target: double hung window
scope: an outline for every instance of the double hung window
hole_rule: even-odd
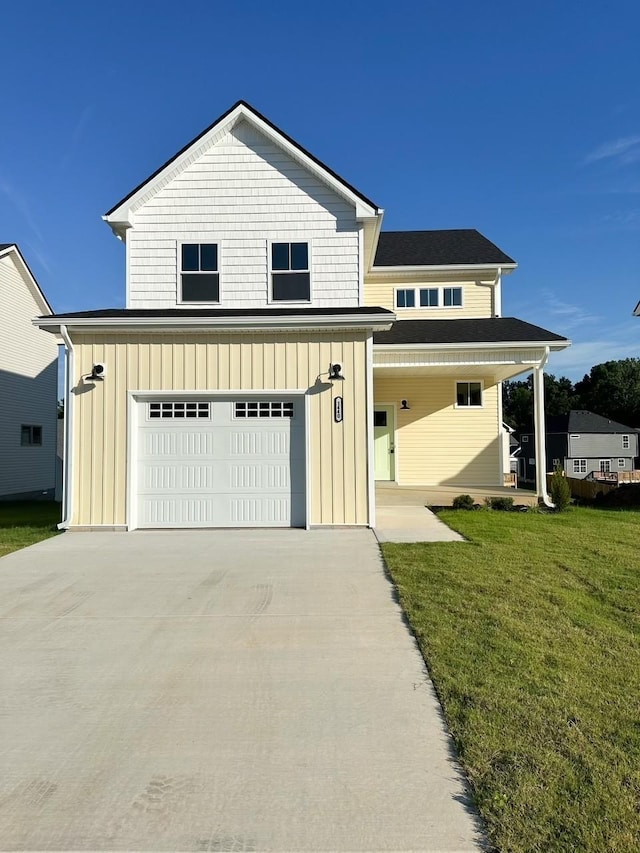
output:
[[[305,242],[273,242],[271,246],[271,255],[272,301],[311,301],[310,279],[309,244]]]
[[[576,459],[578,458],[572,460],[573,469],[573,473],[579,473],[586,474],[587,470],[587,463],[586,459]]]
[[[42,427],[38,425],[21,425],[21,446],[42,446]]]
[[[196,302],[215,303],[219,302],[219,260],[218,243],[183,243],[180,247],[181,302]]]

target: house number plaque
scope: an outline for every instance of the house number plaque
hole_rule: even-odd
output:
[[[343,418],[343,399],[340,395],[334,399],[334,422],[338,423],[342,422]]]

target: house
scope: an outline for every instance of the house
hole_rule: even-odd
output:
[[[564,415],[547,417],[545,471],[551,473],[559,463],[569,478],[582,479],[593,474],[614,474],[630,475],[637,467],[638,449],[638,434],[636,430],[586,410],[576,410]],[[535,481],[537,457],[532,433],[523,433],[521,437],[521,447],[519,476],[523,479]]]
[[[505,483],[516,487],[516,476],[518,469],[518,453],[520,449],[520,444],[515,435],[515,429],[504,422],[502,424],[502,436],[503,446],[502,450],[503,468],[503,473],[505,476]]]
[[[0,500],[54,498],[56,480],[57,380],[58,346],[55,339],[33,327],[32,320],[35,315],[52,315],[51,308],[17,245],[13,243],[0,243],[0,395],[3,402],[0,418]]]
[[[69,382],[65,527],[132,529],[143,527],[374,525],[376,479],[400,484],[503,485],[500,382],[531,368],[537,372],[536,397],[542,412],[542,373],[549,351],[569,346],[568,339],[518,319],[501,317],[501,281],[517,267],[512,259],[475,230],[382,232],[383,210],[246,103],[240,101],[107,212],[104,219],[126,248],[126,307],[40,317],[35,323],[65,341]]]

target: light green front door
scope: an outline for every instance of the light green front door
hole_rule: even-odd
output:
[[[395,459],[394,436],[394,406],[375,406],[374,411],[374,445],[375,479],[390,481],[395,480]]]

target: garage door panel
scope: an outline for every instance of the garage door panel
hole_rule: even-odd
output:
[[[302,400],[284,402],[279,399],[262,408],[269,413],[256,418],[234,416],[234,412],[244,410],[232,400],[197,401],[204,404],[197,419],[186,420],[180,416],[182,403],[174,402],[159,411],[156,403],[151,418],[149,404],[142,403],[138,446],[138,525],[145,527],[251,526],[305,526],[305,437]]]

